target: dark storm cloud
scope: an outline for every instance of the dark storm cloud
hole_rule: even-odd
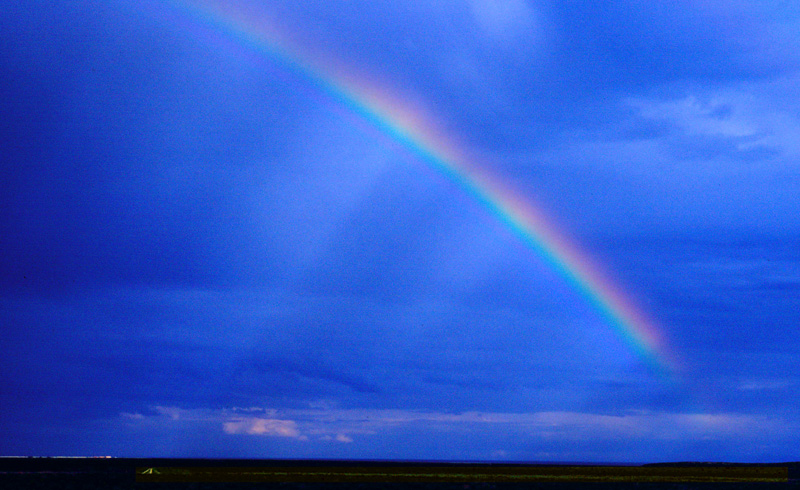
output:
[[[2,453],[88,452],[149,455],[537,459],[726,458],[784,459],[797,438],[798,345],[798,183],[797,54],[793,14],[776,5],[554,2],[472,0],[460,3],[358,2],[251,3],[268,10],[300,58],[339,70],[432,117],[490,173],[541,205],[632,300],[653,317],[686,367],[683,384],[671,387],[649,372],[631,344],[535,253],[462,189],[317,92],[303,77],[225,33],[158,2],[74,2],[63,4],[6,2],[1,8],[3,56],[0,191],[0,303],[7,353],[0,362]]]
[[[36,408],[46,411],[49,420],[71,420],[80,412],[79,419],[117,412],[124,407],[176,396],[187,403],[200,397],[207,400],[209,387],[204,379],[208,373],[200,366],[220,363],[219,351],[201,348],[190,340],[170,340],[153,334],[160,330],[165,333],[174,330],[174,324],[198,314],[191,311],[172,315],[164,309],[170,306],[146,301],[137,302],[135,294],[94,296],[85,294],[68,300],[5,300],[4,304],[14,333],[8,340],[12,348],[4,363],[5,380],[21,396],[15,400],[16,411],[25,408],[19,415],[24,417],[28,410]],[[61,410],[52,411],[53,404],[61,406]],[[204,327],[198,323],[193,327],[199,329]]]
[[[21,21],[4,35],[15,41],[14,57],[4,59],[10,76],[3,78],[8,125],[4,125],[3,144],[7,146],[2,195],[3,281],[8,288],[26,290],[75,289],[102,283],[192,283],[248,281],[273,265],[262,227],[254,224],[253,206],[259,206],[271,171],[285,150],[285,137],[264,128],[292,126],[293,122],[282,118],[276,104],[301,112],[309,103],[278,98],[288,90],[281,81],[266,84],[262,73],[198,49],[196,41],[161,26],[155,27],[137,16],[123,19],[124,13],[79,2],[61,13],[43,9],[64,22],[43,26],[33,10],[21,13]],[[258,263],[233,262],[233,255],[241,248],[250,250],[267,248]]]
[[[532,320],[510,316],[501,322],[490,311],[469,313],[448,306],[405,312],[417,325],[410,331],[401,308],[384,306],[373,308],[355,301],[293,302],[282,295],[212,293],[200,291],[121,290],[53,300],[7,300],[3,306],[15,334],[7,339],[12,349],[3,364],[5,390],[18,396],[9,400],[6,429],[29,426],[33,413],[38,424],[54,426],[172,403],[183,407],[224,406],[231,403],[247,406],[267,401],[302,405],[321,397],[348,400],[347,404],[423,409],[436,400],[439,407],[514,407],[519,403],[544,408],[565,408],[581,397],[561,385],[566,377],[579,377],[590,366],[561,362],[558,379],[552,377],[554,360],[573,339],[549,340],[545,332],[523,327]],[[458,320],[458,332],[450,330],[454,315]],[[532,371],[543,378],[530,377]]]

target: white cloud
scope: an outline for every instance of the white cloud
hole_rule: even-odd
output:
[[[232,434],[243,434],[265,436],[289,437],[296,438],[301,437],[295,422],[291,420],[252,418],[244,418],[223,423],[223,429],[225,433]]]
[[[343,434],[338,434],[335,438],[336,441],[346,443],[352,443],[353,439]]]

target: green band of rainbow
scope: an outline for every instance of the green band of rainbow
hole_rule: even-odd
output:
[[[621,291],[601,275],[584,254],[563,237],[531,202],[528,198],[522,199],[498,179],[483,171],[453,147],[449,139],[432,130],[418,114],[404,111],[400,104],[393,104],[385,94],[376,93],[371,87],[330,74],[333,70],[323,70],[289,47],[272,23],[260,12],[240,10],[228,3],[224,4],[218,0],[174,0],[175,6],[187,13],[192,18],[223,33],[303,78],[309,84],[360,117],[461,188],[500,221],[529,248],[533,250],[591,304],[631,347],[662,379],[677,383],[678,368],[658,328],[643,315]]]

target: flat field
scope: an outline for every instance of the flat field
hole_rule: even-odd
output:
[[[0,488],[25,490],[56,488],[87,489],[182,488],[195,490],[252,488],[294,490],[336,489],[395,490],[406,489],[429,490],[484,489],[513,490],[535,488],[565,490],[590,487],[595,490],[617,488],[684,490],[690,488],[724,488],[728,490],[750,488],[800,488],[800,463],[772,464],[676,463],[634,466],[527,464],[398,462],[376,461],[266,460],[207,459],[51,458],[0,458]]]
[[[270,466],[264,467],[137,467],[136,478],[138,482],[291,482],[314,483],[375,483],[379,482],[400,483],[461,483],[478,482],[507,483],[552,482],[645,482],[649,483],[672,482],[741,483],[788,482],[788,467],[746,466],[633,466],[547,465],[452,464],[444,465],[347,465]]]

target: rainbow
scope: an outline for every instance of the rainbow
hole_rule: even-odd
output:
[[[173,6],[189,15],[193,20],[222,33],[302,78],[312,87],[358,116],[423,162],[443,175],[475,200],[540,257],[590,303],[647,365],[664,380],[676,383],[679,366],[658,327],[646,317],[621,290],[605,277],[575,245],[568,241],[527,197],[522,198],[499,179],[482,170],[444,135],[429,124],[419,110],[410,112],[401,104],[392,101],[386,93],[377,91],[374,87],[333,73],[347,72],[330,66],[323,69],[290,45],[275,24],[261,12],[217,0],[169,0]]]

